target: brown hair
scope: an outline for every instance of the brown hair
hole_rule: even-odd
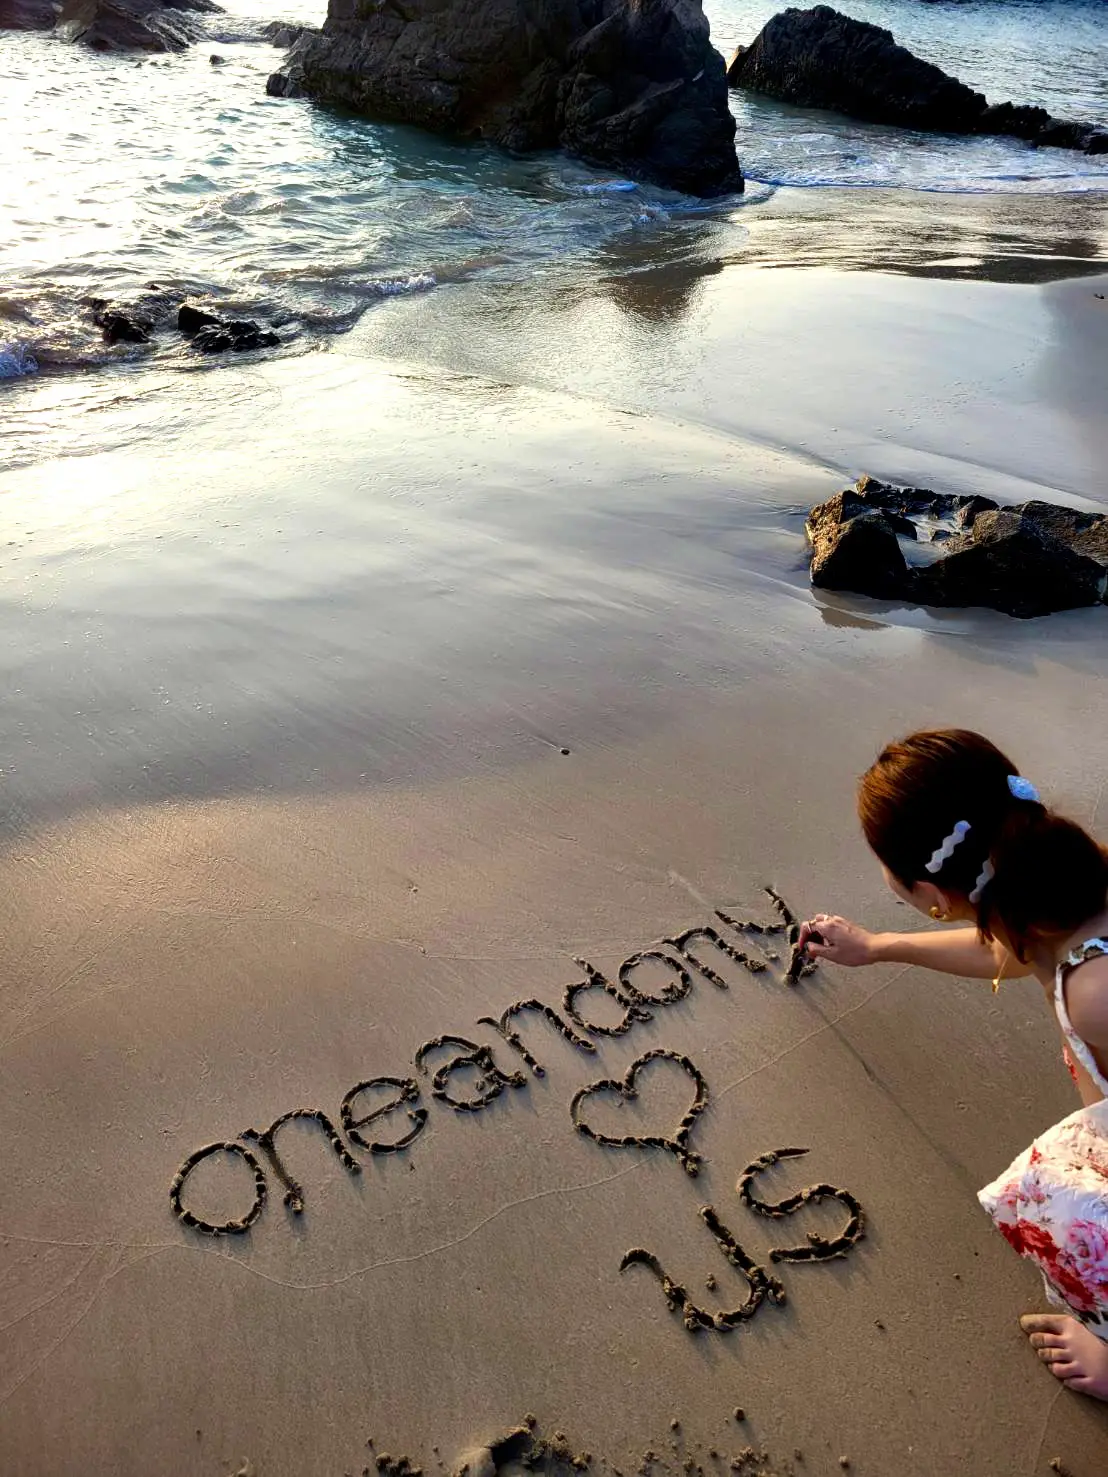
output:
[[[879,859],[906,889],[928,879],[949,893],[968,899],[987,860],[996,871],[976,903],[978,927],[985,938],[994,937],[998,926],[1013,951],[1025,962],[1034,939],[1066,937],[1104,909],[1108,900],[1108,853],[1077,824],[1051,812],[1041,802],[1017,799],[1007,781],[1020,772],[996,746],[974,731],[952,729],[919,732],[887,746],[859,782],[858,810],[866,840]],[[927,872],[927,863],[963,820],[970,829],[934,874]]]

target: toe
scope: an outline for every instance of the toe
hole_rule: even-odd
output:
[[[1069,1383],[1074,1379],[1084,1377],[1085,1372],[1080,1365],[1070,1360],[1055,1360],[1048,1363],[1048,1367],[1055,1378],[1064,1383]]]
[[[1077,1393],[1089,1394],[1102,1396],[1097,1381],[1088,1375],[1080,1374],[1075,1374],[1062,1380],[1066,1388]]]
[[[1029,1334],[1040,1333],[1059,1335],[1063,1334],[1071,1321],[1068,1315],[1058,1314],[1037,1313],[1021,1316],[1020,1325],[1024,1332]]]
[[[1066,1341],[1064,1336],[1060,1334],[1037,1332],[1031,1334],[1029,1339],[1030,1345],[1038,1350],[1046,1350],[1064,1348]]]

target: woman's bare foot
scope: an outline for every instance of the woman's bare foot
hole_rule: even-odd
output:
[[[1052,1374],[1070,1389],[1108,1401],[1108,1345],[1073,1317],[1061,1314],[1031,1314],[1021,1318],[1020,1323],[1041,1360],[1046,1364]]]

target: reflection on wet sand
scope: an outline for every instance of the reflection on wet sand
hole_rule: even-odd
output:
[[[1097,194],[1056,197],[986,194],[955,195],[901,191],[778,190],[771,199],[742,213],[750,237],[725,259],[763,267],[829,267],[846,271],[883,271],[921,277],[1020,283],[1046,282],[1103,271],[1108,257],[1108,196]]]

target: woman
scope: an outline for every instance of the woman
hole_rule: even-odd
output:
[[[812,957],[850,967],[882,962],[918,965],[961,976],[994,980],[1033,975],[1056,1008],[1066,1059],[1085,1107],[1042,1136],[979,1198],[1011,1245],[1041,1266],[1049,1299],[1067,1313],[1026,1315],[1020,1322],[1051,1374],[1073,1389],[1108,1401],[1108,853],[1078,825],[1046,809],[1034,788],[990,741],[971,731],[919,732],[886,747],[859,783],[858,809],[863,831],[895,895],[934,920],[962,925],[948,931],[877,935],[839,917],[819,914],[801,927],[801,944]]]

